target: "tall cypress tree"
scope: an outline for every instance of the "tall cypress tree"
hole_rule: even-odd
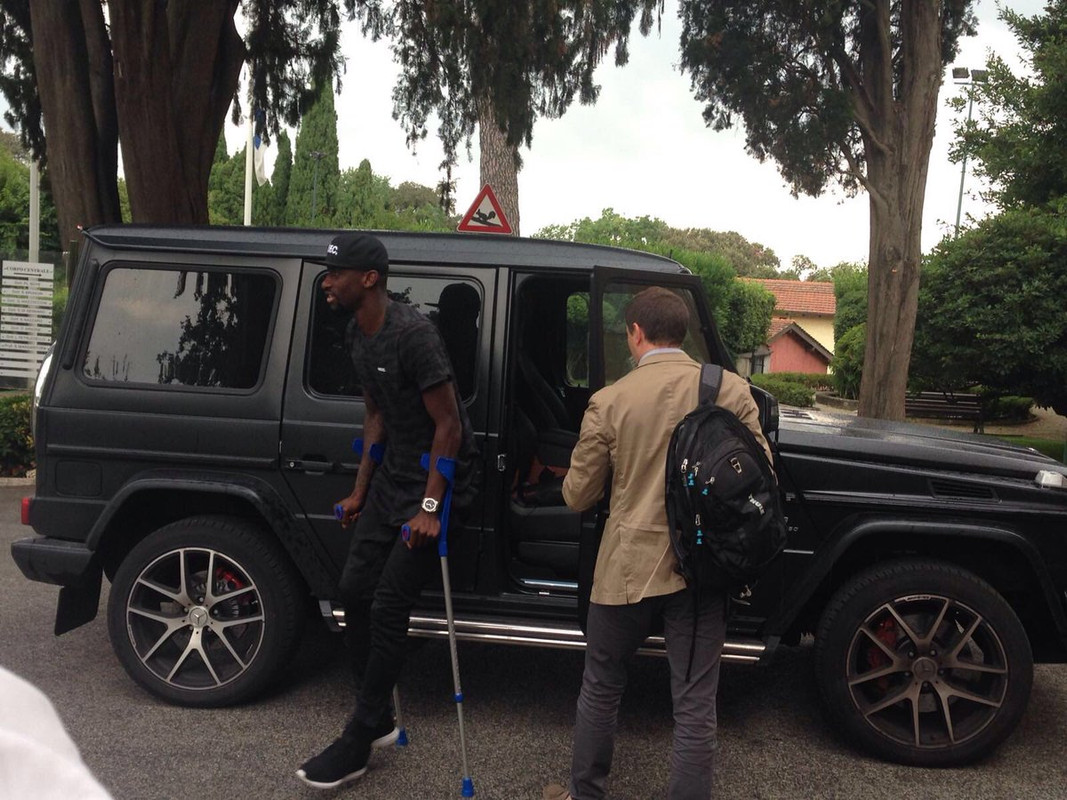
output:
[[[276,226],[283,226],[286,222],[286,208],[293,165],[291,142],[286,131],[282,130],[277,134],[276,141],[278,151],[270,183],[272,190],[269,217],[262,223]]]
[[[329,83],[321,84],[314,102],[302,120],[296,140],[295,154],[286,206],[286,221],[289,225],[305,227],[330,227],[336,216],[339,169],[337,127],[337,117],[334,104],[333,88]]]

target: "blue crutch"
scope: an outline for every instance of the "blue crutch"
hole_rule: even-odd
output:
[[[440,531],[438,539],[438,548],[441,564],[443,590],[445,605],[448,637],[454,683],[454,698],[457,710],[463,773],[461,792],[461,797],[474,797],[474,788],[468,767],[463,710],[463,695],[461,687],[448,565],[448,552],[447,537],[455,476],[456,463],[454,459],[441,456],[436,459],[436,468],[446,480],[447,485],[440,512]],[[421,464],[428,472],[430,468],[430,453],[422,455]],[[406,542],[410,537],[410,528],[405,524],[400,532]]]
[[[398,688],[395,684],[392,697],[395,722],[398,729],[397,747],[405,747],[409,742],[402,715]],[[369,455],[375,463],[380,465],[384,457],[384,446],[380,443],[375,443],[370,446]],[[352,449],[356,455],[362,456],[364,448],[363,438],[355,438],[352,443]],[[334,508],[335,517],[339,520],[343,519],[344,512],[341,504],[336,504]]]

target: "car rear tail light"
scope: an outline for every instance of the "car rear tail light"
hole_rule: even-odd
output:
[[[32,497],[23,497],[21,503],[21,523],[24,525],[30,525],[30,508],[32,504]]]

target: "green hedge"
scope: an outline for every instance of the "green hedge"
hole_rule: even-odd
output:
[[[1024,421],[1028,420],[1030,416],[1030,410],[1034,402],[1032,397],[1002,396],[989,400],[984,409],[985,417],[987,421],[993,420]]]
[[[35,466],[34,446],[31,431],[32,398],[28,394],[12,392],[0,394],[0,476],[22,476]]]
[[[773,378],[801,384],[815,390],[829,390],[834,388],[834,382],[833,375],[824,373],[777,372],[768,374]]]
[[[757,386],[771,393],[781,404],[804,407],[812,407],[814,403],[814,389],[797,380],[792,380],[782,377],[791,373],[764,373],[751,376],[752,382]]]

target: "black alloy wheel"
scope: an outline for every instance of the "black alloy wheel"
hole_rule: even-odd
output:
[[[267,531],[240,519],[201,516],[175,522],[151,534],[131,550],[116,573],[109,598],[108,621],[113,648],[126,671],[146,690],[174,704],[193,706],[219,706],[238,702],[264,689],[287,662],[299,638],[304,615],[300,581],[286,555]]]
[[[988,754],[1015,728],[1027,705],[1033,680],[1032,653],[1024,628],[1007,602],[987,583],[966,570],[944,562],[914,559],[893,562],[864,571],[841,587],[823,613],[816,639],[815,661],[821,694],[830,718],[850,741],[855,741],[882,758],[910,765],[945,766],[964,764]]]

